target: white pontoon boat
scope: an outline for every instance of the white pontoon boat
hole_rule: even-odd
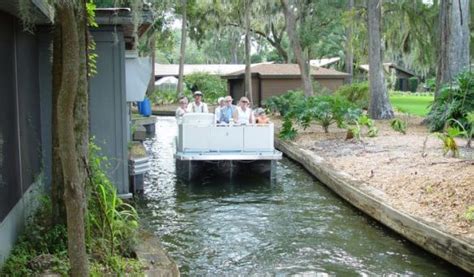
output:
[[[192,178],[199,174],[201,167],[208,165],[219,170],[219,172],[232,175],[238,173],[252,174],[250,172],[261,174],[271,174],[273,162],[282,158],[282,153],[274,149],[274,128],[273,124],[251,124],[247,125],[219,124],[215,124],[214,114],[206,113],[190,113],[184,115],[178,122],[178,135],[176,145],[176,152],[175,156],[178,172],[180,175]]]

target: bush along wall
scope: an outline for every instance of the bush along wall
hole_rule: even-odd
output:
[[[86,245],[89,257],[91,276],[107,276],[142,275],[144,270],[143,266],[134,256],[133,248],[136,243],[136,237],[138,229],[138,216],[136,210],[130,205],[118,198],[115,187],[107,177],[103,169],[107,159],[98,155],[99,148],[91,142],[88,168],[89,180],[87,187],[87,198],[88,202],[86,214]],[[0,271],[0,276],[35,276],[44,273],[55,273],[65,276],[69,275],[70,266],[67,254],[67,232],[66,226],[53,224],[52,217],[51,200],[49,195],[42,197],[42,205],[29,221],[24,232],[20,237],[11,254]]]

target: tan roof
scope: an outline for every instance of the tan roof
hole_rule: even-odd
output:
[[[275,76],[296,77],[301,75],[300,70],[298,64],[259,64],[251,67],[251,73],[257,73],[262,76]],[[349,74],[330,69],[318,67],[311,67],[311,75],[316,76],[325,76],[338,77],[343,78],[349,75]],[[231,78],[245,73],[245,68],[237,71],[225,76]]]
[[[226,75],[231,73],[245,68],[245,65],[241,64],[184,64],[184,70],[183,74],[188,75],[193,73],[202,72],[208,73],[214,75]],[[159,64],[155,63],[155,76],[179,76],[179,64]]]

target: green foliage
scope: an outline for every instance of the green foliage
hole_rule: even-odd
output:
[[[29,219],[24,233],[20,236],[11,253],[0,272],[0,276],[27,276],[39,274],[46,270],[53,271],[62,275],[67,275],[69,270],[69,264],[67,254],[67,235],[66,226],[62,225],[53,225],[50,220],[51,216],[51,204],[49,199],[45,196],[41,198],[41,203],[35,214]]]
[[[339,88],[335,93],[335,94],[340,96],[344,98],[350,102],[355,104],[358,108],[367,110],[369,105],[370,95],[369,86],[368,82],[359,82],[361,83],[356,83],[348,85],[345,85]]]
[[[216,75],[211,75],[207,73],[199,72],[185,76],[184,81],[186,85],[188,95],[191,96],[191,90],[197,90],[202,91],[204,95],[203,100],[208,103],[216,103],[218,98],[227,95],[227,85],[225,81]]]
[[[282,128],[279,134],[279,137],[285,140],[292,140],[296,137],[297,133],[297,130],[293,127],[292,118],[290,114],[287,114],[284,118],[283,125],[282,123]]]
[[[391,124],[392,129],[400,133],[405,134],[406,134],[407,124],[407,122],[398,118],[396,118],[392,120],[390,126]]]
[[[280,136],[289,139],[296,137],[296,129],[293,128],[293,123],[296,123],[305,129],[311,125],[312,122],[322,126],[324,131],[327,133],[330,125],[335,124],[340,128],[344,127],[346,120],[357,119],[361,113],[361,110],[357,108],[344,98],[336,96],[324,95],[318,95],[309,97],[305,97],[302,91],[289,91],[288,93],[278,96],[271,97],[265,101],[266,108],[272,112],[277,112],[284,116],[283,126]],[[376,133],[374,129],[372,132]]]
[[[474,206],[470,206],[464,214],[464,218],[469,221],[474,221]]]
[[[280,115],[284,116],[292,111],[295,107],[300,106],[305,102],[305,97],[303,92],[299,90],[291,90],[286,93],[282,95],[269,97],[268,99],[264,100],[264,105],[270,112],[274,113],[278,112]]]
[[[472,126],[468,122],[467,115],[474,110],[474,72],[461,72],[452,83],[446,84],[442,87],[438,95],[432,104],[432,108],[427,118],[429,123],[430,131],[439,131],[444,129],[445,125],[453,126],[451,125],[455,123],[450,119],[456,119],[464,128],[466,130],[472,134],[471,130]]]
[[[141,263],[132,257],[132,246],[135,242],[135,236],[138,226],[138,216],[135,209],[130,205],[125,203],[117,196],[116,189],[107,177],[102,168],[105,158],[98,155],[99,148],[91,142],[90,147],[90,156],[88,168],[89,182],[87,188],[88,209],[86,215],[86,237],[87,249],[93,260],[91,274],[95,276],[100,276],[116,274],[120,276],[127,274],[136,275],[143,271]],[[52,213],[50,199],[43,196],[42,203],[37,211],[29,220],[26,229],[19,239],[0,272],[0,276],[26,276],[37,275],[45,271],[55,272],[65,276],[69,274],[70,267],[67,252],[67,231],[65,225],[53,225],[51,221]]]
[[[455,140],[455,136],[456,137],[463,135],[465,132],[456,127],[448,127],[446,131],[442,133],[435,133],[436,137],[437,137],[442,141],[443,145],[443,151],[444,155],[448,154],[450,152],[452,153],[452,157],[458,157],[459,155],[459,148]]]
[[[347,133],[346,139],[350,139],[354,138],[358,141],[360,141],[361,140],[362,128],[365,127],[367,128],[367,136],[372,137],[376,137],[378,134],[378,129],[375,125],[373,120],[369,118],[366,114],[362,114],[360,113],[358,117],[354,119],[352,117],[350,120],[346,121],[346,125],[345,125],[348,132]]]
[[[418,85],[419,80],[418,79],[417,77],[411,77],[410,79],[409,77],[408,84],[409,90],[412,92],[416,92]]]
[[[150,101],[154,104],[162,105],[173,104],[178,102],[177,91],[176,89],[156,89],[149,97]]]
[[[89,179],[89,183],[87,188],[88,194],[88,211],[86,220],[87,242],[94,255],[101,257],[101,261],[106,265],[111,266],[108,262],[108,258],[113,257],[118,254],[125,256],[130,256],[132,252],[132,247],[135,242],[135,237],[138,226],[138,216],[136,210],[117,196],[116,189],[102,169],[107,158],[99,156],[100,148],[91,142],[89,149],[89,165],[88,169]]]

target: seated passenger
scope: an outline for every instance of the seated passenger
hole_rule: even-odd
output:
[[[230,123],[231,118],[232,119],[234,111],[236,110],[236,108],[232,103],[233,100],[231,96],[226,96],[224,100],[225,104],[226,105],[222,108],[221,109],[221,113],[219,122],[222,123]]]
[[[239,104],[239,105],[234,112],[233,115],[234,122],[237,124],[253,124],[254,122],[254,118],[253,113],[249,105],[250,104],[248,98],[244,96],[240,99]]]
[[[183,96],[179,98],[179,106],[176,111],[175,114],[176,118],[178,119],[182,117],[186,112],[187,114],[187,109],[188,101],[187,97]]]
[[[268,124],[270,121],[268,117],[266,116],[265,111],[263,108],[258,108],[255,113],[256,118],[255,120],[257,124]]]
[[[225,98],[223,97],[219,97],[217,102],[218,104],[218,106],[216,107],[214,112],[215,116],[215,121],[216,123],[220,123],[221,114],[221,110],[225,105]]]
[[[207,104],[203,102],[202,103],[202,99],[203,95],[201,91],[195,91],[193,95],[194,97],[194,101],[188,104],[187,111],[187,112],[194,113],[209,113]]]

